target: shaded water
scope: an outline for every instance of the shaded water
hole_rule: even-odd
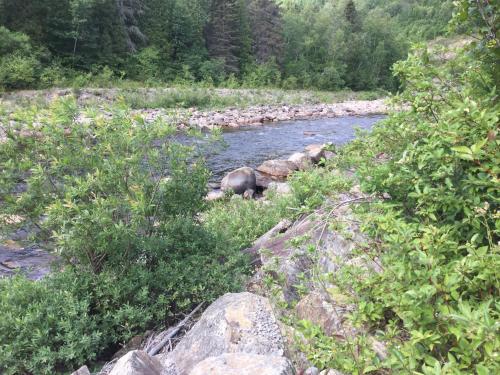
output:
[[[355,129],[369,130],[377,122],[384,118],[384,116],[371,116],[365,117],[347,116],[342,117],[322,119],[282,122],[265,124],[261,126],[249,126],[225,131],[223,135],[227,147],[218,152],[207,155],[207,162],[209,169],[213,172],[212,181],[219,181],[227,172],[243,166],[256,167],[266,160],[274,159],[287,158],[293,153],[302,151],[307,145],[331,142],[336,145],[341,145],[355,138]]]

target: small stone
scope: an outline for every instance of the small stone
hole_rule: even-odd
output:
[[[225,193],[223,191],[219,190],[214,190],[210,192],[209,192],[206,197],[205,200],[208,201],[215,201],[223,199],[225,197]]]
[[[288,183],[284,182],[271,182],[268,187],[268,189],[265,194],[267,194],[272,191],[279,195],[288,195],[292,194],[292,189],[290,185]]]
[[[244,192],[243,197],[243,198],[249,200],[253,199],[255,195],[255,191],[252,189],[248,189]]]
[[[320,372],[319,375],[344,375],[343,373],[337,370],[329,369],[328,369]]]

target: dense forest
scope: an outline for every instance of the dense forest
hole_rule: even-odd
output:
[[[160,82],[202,82],[215,85],[276,86],[287,88],[312,88],[331,90],[347,87],[355,90],[381,88],[394,89],[397,85],[390,71],[391,65],[406,55],[411,42],[433,38],[444,33],[451,14],[451,1],[413,0],[409,1],[361,0],[356,1],[306,0],[0,0],[0,85],[7,89],[88,84],[92,77],[122,78],[156,84]]]

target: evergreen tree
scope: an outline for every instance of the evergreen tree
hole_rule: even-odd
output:
[[[241,44],[240,43],[242,38],[240,26],[241,14],[241,2],[237,0],[212,0],[209,15],[209,21],[206,30],[206,38],[207,48],[212,59],[219,59],[223,62],[226,73],[231,74],[239,74],[241,66],[240,61]]]
[[[348,0],[344,9],[344,16],[347,21],[350,25],[352,29],[352,31],[356,32],[360,31],[361,27],[361,21],[358,14],[355,4],[353,0]]]
[[[144,7],[143,0],[115,0],[120,22],[121,23],[127,47],[130,52],[136,52],[138,43],[143,43],[146,41],[146,37],[138,27],[138,18],[144,11]]]
[[[248,7],[251,26],[252,44],[252,52],[257,63],[265,63],[274,58],[274,59],[281,62],[284,48],[282,17],[281,11],[277,4],[272,0],[251,0]]]

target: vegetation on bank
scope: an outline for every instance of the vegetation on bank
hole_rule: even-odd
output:
[[[373,100],[382,98],[388,95],[385,90],[359,91],[344,90],[332,92],[324,91],[290,90],[258,88],[253,89],[231,88],[232,89],[207,87],[199,85],[181,85],[170,87],[154,87],[148,88],[123,82],[122,86],[102,89],[88,87],[69,90],[62,89],[21,91],[5,93],[0,96],[0,103],[10,111],[35,105],[41,108],[47,108],[55,97],[62,96],[74,97],[81,108],[103,106],[108,107],[117,102],[124,103],[132,109],[140,110],[153,109],[180,110],[217,110],[229,108],[246,108],[254,106],[282,106],[309,105],[340,102],[354,100]]]
[[[210,301],[226,291],[239,289],[248,268],[240,250],[285,217],[293,218],[322,204],[326,197],[347,188],[351,184],[331,171],[354,167],[365,191],[388,195],[392,199],[360,208],[358,214],[367,233],[374,239],[371,255],[382,261],[383,273],[358,277],[360,271],[350,267],[330,278],[358,304],[351,318],[389,344],[388,358],[382,362],[362,339],[345,343],[306,325],[303,330],[310,343],[307,354],[320,367],[333,367],[348,373],[471,374],[495,374],[499,372],[499,283],[496,271],[500,265],[499,169],[500,161],[498,79],[499,41],[494,22],[499,10],[495,3],[458,0],[455,22],[482,37],[451,60],[437,63],[421,45],[394,68],[405,89],[393,99],[400,109],[368,134],[342,149],[327,168],[298,173],[291,178],[292,196],[271,196],[268,203],[235,199],[213,204],[204,203],[208,174],[194,149],[175,143],[173,128],[161,122],[147,123],[124,107],[113,106],[111,118],[89,106],[86,121],[77,121],[78,110],[73,99],[58,99],[48,108],[28,107],[1,117],[0,164],[0,227],[8,232],[27,223],[37,226],[36,240],[52,245],[63,261],[63,269],[36,283],[21,277],[0,281],[0,370],[5,374],[65,373],[83,364],[105,359],[132,336],[153,327],[167,325],[201,301]]]
[[[146,123],[142,118],[132,116],[126,107],[112,107],[112,118],[91,109],[87,111],[88,120],[77,122],[79,110],[72,98],[54,100],[49,108],[25,108],[9,116],[9,126],[3,126],[7,137],[0,145],[1,185],[0,226],[6,235],[19,227],[36,226],[32,240],[50,246],[63,259],[51,275],[36,283],[21,276],[0,281],[0,338],[0,369],[6,374],[33,373],[41,374],[64,373],[82,365],[104,360],[132,337],[148,329],[165,327],[177,320],[179,315],[201,302],[209,302],[226,292],[239,290],[248,271],[248,262],[241,250],[272,227],[283,217],[293,217],[300,212],[289,207],[316,206],[337,182],[337,178],[323,174],[320,170],[310,173],[299,173],[290,180],[296,194],[289,197],[270,196],[269,203],[236,199],[208,205],[203,199],[207,191],[208,174],[201,159],[193,159],[201,151],[177,143],[173,137],[175,129],[162,122]],[[154,141],[166,140],[161,146]]]
[[[361,333],[352,340],[341,340],[326,336],[317,328],[303,321],[300,328],[310,343],[302,348],[317,366],[336,368],[347,373],[470,374],[497,374],[500,370],[500,315],[498,270],[500,266],[500,154],[499,123],[500,103],[498,96],[500,43],[492,21],[498,14],[498,6],[462,1],[457,4],[456,22],[467,22],[481,40],[463,49],[450,62],[435,64],[424,46],[416,47],[407,60],[396,64],[394,68],[406,89],[392,100],[400,110],[375,127],[372,133],[359,138],[343,149],[334,166],[338,168],[354,167],[365,192],[391,197],[384,201],[358,207],[357,212],[365,231],[372,239],[367,247],[359,250],[363,254],[368,254],[383,270],[379,273],[368,274],[357,266],[346,266],[336,275],[325,275],[356,308],[351,317],[353,325],[368,328],[368,333],[387,343],[388,355],[384,361],[375,353],[367,335]]]
[[[0,88],[8,89],[60,87],[109,86],[120,80],[136,81],[149,84],[202,82],[207,85],[224,86],[302,88],[336,90],[346,87],[354,90],[395,89],[398,83],[390,73],[391,65],[406,55],[410,41],[430,39],[443,34],[451,14],[451,1],[415,0],[410,1],[344,0],[336,2],[321,0],[122,0],[35,0],[28,3],[12,0],[0,0]]]

